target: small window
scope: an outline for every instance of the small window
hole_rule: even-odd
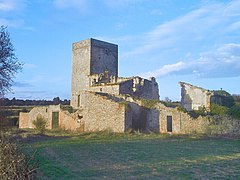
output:
[[[102,92],[102,88],[100,88],[100,92]]]
[[[78,95],[78,99],[77,104],[78,108],[80,105],[80,95]]]

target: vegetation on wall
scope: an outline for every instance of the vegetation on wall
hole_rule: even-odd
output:
[[[143,106],[147,108],[152,109],[156,108],[157,103],[161,102],[158,100],[156,100],[152,99],[154,100],[142,99],[141,98],[142,106]]]

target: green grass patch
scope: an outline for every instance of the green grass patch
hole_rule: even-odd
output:
[[[161,135],[157,134],[118,134],[110,132],[100,132],[98,133],[83,133],[75,135],[61,136],[52,136],[48,135],[35,137],[27,136],[33,141],[25,141],[24,146],[28,153],[31,151],[37,151],[35,157],[39,164],[38,172],[42,177],[52,179],[101,179],[105,178],[110,179],[157,179],[161,178],[166,179],[208,179],[219,178],[240,179],[240,139],[229,139],[199,136],[200,135],[171,135],[165,134]]]

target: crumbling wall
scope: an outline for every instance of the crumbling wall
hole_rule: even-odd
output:
[[[104,94],[91,92],[85,92],[84,95],[85,103],[83,107],[83,112],[84,130],[87,131],[100,131],[108,129],[110,129],[114,132],[125,132],[131,125],[131,115],[125,112],[132,110],[127,106],[129,105],[120,99],[117,102],[118,98],[110,98],[112,97],[108,94]]]
[[[20,112],[19,115],[19,128],[29,128],[29,127],[33,125],[28,123],[30,123],[29,118],[29,113],[24,112]]]
[[[77,116],[66,111],[60,111],[59,118],[59,125],[61,129],[68,130],[76,131],[79,127],[80,129],[80,121],[77,121]]]
[[[151,80],[149,80],[139,77],[133,77],[131,78],[127,78],[129,79],[124,82],[121,82],[120,85],[120,94],[127,94],[133,97],[133,98],[142,99],[159,99],[159,92],[158,85],[154,78],[151,78]]]
[[[194,110],[198,110],[202,108],[204,108],[208,111],[210,111],[210,106],[211,100],[210,102],[211,97],[213,94],[214,93],[210,91],[187,83],[181,82],[180,81],[181,91],[181,105],[188,111]]]
[[[127,97],[127,99],[126,99],[129,104],[130,108],[131,106],[132,120],[132,129],[136,131],[143,132],[152,132],[159,133],[159,109],[153,106],[154,107],[150,107],[143,103],[143,100],[137,99],[135,99],[131,97]],[[148,100],[151,101],[153,100]]]
[[[129,79],[131,80],[122,81],[119,86],[120,86],[119,89],[119,94],[126,95],[127,95],[127,94],[132,96],[133,94],[133,79]]]
[[[182,111],[178,110],[178,108],[167,107],[164,105],[160,103],[158,105],[159,112],[160,110],[159,119],[159,125],[160,133],[166,133],[170,131],[167,131],[167,116],[171,116],[172,118],[172,132],[169,133],[182,133],[182,134],[195,132],[200,133],[204,133],[206,128],[209,124],[209,122],[205,117],[199,116],[198,118],[194,118],[192,117],[188,114]]]
[[[40,116],[44,118],[47,122],[47,129],[51,129],[51,123],[49,121],[49,114],[48,107],[46,106],[43,106],[39,107],[35,107],[28,113],[22,113],[21,111],[19,118],[19,128],[35,128],[35,127],[32,122],[37,119],[38,116]],[[26,125],[28,126],[25,126]]]
[[[151,80],[149,80],[139,77],[133,77],[132,80],[133,80],[133,84],[132,87],[133,91],[131,95],[132,97],[140,99],[159,99],[159,94],[158,85],[153,77]]]
[[[60,107],[60,105],[52,105],[48,106],[35,107],[28,113],[22,113],[21,111],[19,118],[19,128],[35,128],[32,122],[37,119],[37,118],[39,115],[44,118],[47,122],[47,124],[46,128],[48,129],[52,129],[52,113],[54,112],[58,112],[59,114],[59,118],[58,120],[59,124],[59,128],[65,129],[68,130],[76,130],[79,126],[80,128],[80,123],[78,123],[76,115],[68,113],[67,111],[62,111]]]
[[[119,95],[120,93],[120,89],[119,91],[120,87],[119,87],[120,85],[118,84],[106,84],[102,85],[97,85],[89,87],[89,91],[96,92],[102,92],[111,94],[115,95]]]

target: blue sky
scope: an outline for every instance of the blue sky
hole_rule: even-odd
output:
[[[10,98],[14,97],[22,99],[51,99],[58,96],[62,99],[70,99],[71,83],[71,53],[72,43],[86,39],[90,37],[114,43],[119,45],[119,76],[132,76],[139,75],[144,77],[155,76],[159,85],[161,99],[169,98],[173,100],[180,100],[180,89],[178,82],[183,81],[212,90],[224,89],[233,94],[240,94],[240,0],[152,0],[33,0],[0,0],[0,24],[7,25],[19,60],[24,63],[23,70],[15,76],[15,84],[12,88],[12,92],[6,96]]]

